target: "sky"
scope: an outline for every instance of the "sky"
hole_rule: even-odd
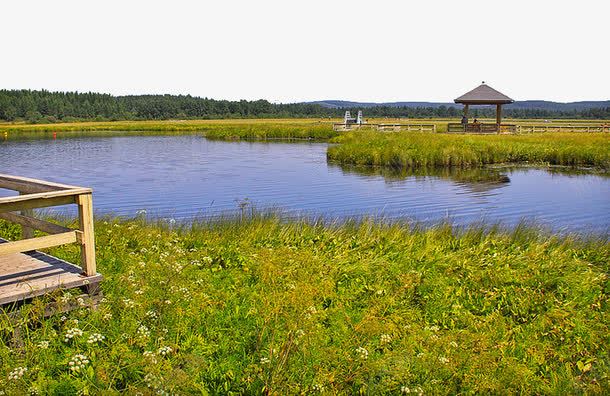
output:
[[[112,0],[64,1],[2,0],[0,4],[0,89],[45,89],[53,91],[93,91],[117,95],[138,94],[187,94],[218,99],[266,99],[272,102],[296,102],[330,99],[375,102],[408,101],[451,101],[483,81],[516,100],[551,100],[560,102],[610,99],[610,0],[530,0],[494,1],[490,0],[350,1],[317,0],[199,1],[176,0],[160,1]]]

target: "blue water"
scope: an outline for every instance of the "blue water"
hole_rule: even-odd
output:
[[[197,135],[143,136],[124,135],[111,137],[81,137],[20,141],[5,141],[0,143],[0,172],[90,187],[94,188],[94,205],[97,213],[132,216],[145,211],[147,216],[178,220],[218,214],[237,210],[241,204],[262,209],[279,209],[287,216],[312,216],[332,219],[371,216],[435,223],[449,219],[456,224],[465,225],[482,221],[514,225],[522,220],[533,221],[558,231],[607,233],[610,227],[610,178],[591,174],[565,174],[542,169],[499,169],[487,171],[452,172],[446,171],[431,175],[395,175],[379,169],[350,169],[327,163],[325,143],[275,143],[210,141]],[[0,190],[0,195],[11,194],[5,190]]]

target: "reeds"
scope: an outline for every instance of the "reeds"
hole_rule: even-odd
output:
[[[610,170],[610,135],[601,133],[556,133],[524,135],[453,135],[422,133],[395,133],[351,132],[331,140],[339,144],[329,147],[327,155],[329,160],[344,164],[385,166],[398,169],[441,167],[473,167],[497,163],[521,164],[525,163],[536,164],[594,167]]]

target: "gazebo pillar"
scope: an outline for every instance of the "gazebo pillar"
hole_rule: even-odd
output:
[[[466,118],[468,118],[469,106],[468,104],[464,104],[464,106],[463,113]]]
[[[502,110],[502,106],[501,104],[497,104],[496,111],[497,130],[497,133],[500,134],[501,130],[501,126]]]

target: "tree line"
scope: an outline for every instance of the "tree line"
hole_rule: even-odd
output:
[[[113,96],[108,94],[67,92],[51,92],[44,90],[0,90],[0,120],[9,121],[25,121],[33,123],[62,122],[85,120],[152,120],[175,119],[265,118],[305,118],[342,117],[346,110],[350,110],[354,114],[363,109],[366,117],[386,117],[431,118],[458,117],[462,114],[460,108],[448,106],[432,107],[404,107],[382,106],[363,108],[328,108],[318,104],[304,103],[277,104],[262,100],[249,101],[243,100],[238,101],[218,100],[187,95],[145,95]],[[514,118],[557,118],[610,119],[610,107],[567,111],[528,109],[505,109],[504,116]],[[472,108],[471,117],[495,117],[495,108]]]

